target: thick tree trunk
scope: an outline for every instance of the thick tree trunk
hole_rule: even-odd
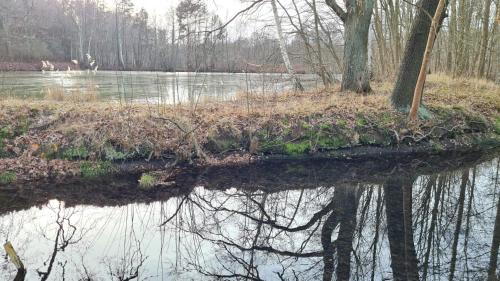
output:
[[[400,67],[398,76],[391,98],[392,103],[394,107],[401,111],[409,111],[413,99],[413,95],[422,64],[424,54],[432,20],[432,15],[434,15],[438,6],[439,0],[421,0],[418,5],[420,7],[415,20],[412,26],[408,41],[407,42]],[[445,12],[442,12],[441,21],[444,19]]]
[[[342,20],[344,24],[344,49],[343,64],[342,91],[353,91],[359,93],[366,93],[371,91],[370,84],[370,75],[368,65],[368,41],[369,29],[375,0],[345,0],[346,12],[339,6],[335,0],[327,0],[326,2]]]
[[[393,276],[393,280],[399,281],[403,281],[419,280],[418,269],[418,262],[414,245],[412,222],[412,191],[413,179],[392,177],[384,184],[384,192],[386,199],[386,211],[388,231],[388,235],[391,257],[391,265]]]
[[[431,28],[429,34],[424,55],[423,60],[414,93],[409,117],[411,121],[416,121],[418,111],[420,107],[425,82],[432,51],[437,34],[438,23],[444,10],[445,6],[445,0],[440,0],[435,14],[432,20]]]
[[[288,54],[286,46],[286,42],[283,35],[283,32],[277,9],[276,0],[271,0],[272,7],[276,26],[277,30],[280,48],[281,54],[286,68],[288,73],[294,84],[294,88],[297,90],[304,91],[304,89],[293,68],[290,60]]]
[[[372,9],[368,9],[368,14],[348,14],[344,27],[345,29],[345,38],[343,64],[342,91],[353,91],[359,93],[371,92],[370,83],[370,75],[368,67],[368,42],[369,28],[371,19]]]

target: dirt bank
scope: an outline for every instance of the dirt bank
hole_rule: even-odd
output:
[[[391,83],[375,83],[374,94],[366,96],[338,92],[335,88],[303,93],[263,94],[250,93],[240,95],[232,101],[222,102],[198,99],[194,103],[176,106],[152,104],[125,104],[86,102],[81,97],[77,99],[32,101],[0,100],[0,183],[7,184],[16,181],[32,181],[46,178],[85,177],[97,177],[115,172],[118,166],[135,161],[146,163],[153,160],[162,161],[171,165],[184,164],[199,166],[221,166],[272,158],[360,158],[377,155],[420,153],[434,154],[449,151],[464,151],[490,149],[500,145],[500,86],[485,81],[456,80],[443,76],[433,75],[427,84],[425,92],[426,109],[422,123],[408,126],[406,116],[393,110],[388,99]],[[129,167],[131,171],[139,171],[141,167]]]

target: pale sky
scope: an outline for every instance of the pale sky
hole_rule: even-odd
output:
[[[167,14],[178,5],[181,0],[131,0],[134,4],[136,11],[140,10],[141,8],[145,8],[149,14],[150,22],[156,19],[156,23],[160,25],[166,25]],[[239,0],[205,0],[208,7],[209,11],[218,15],[224,23],[227,21],[240,11],[249,6],[251,3]],[[262,29],[264,25],[263,23],[252,20],[247,17],[240,17],[228,26],[229,33],[235,36],[242,34],[248,35],[249,34],[256,30]],[[112,8],[116,0],[103,0],[108,3]]]

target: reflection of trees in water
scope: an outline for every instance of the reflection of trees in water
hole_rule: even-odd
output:
[[[492,233],[498,201],[497,175],[478,175],[478,169],[473,169],[420,177],[416,179],[406,176],[391,176],[383,186],[372,186],[351,184],[313,190],[288,191],[277,193],[248,193],[232,190],[228,192],[195,192],[185,198],[183,207],[190,205],[197,220],[192,222],[198,226],[183,230],[197,236],[206,242],[211,242],[217,253],[216,264],[192,263],[193,268],[211,277],[258,280],[283,279],[366,280],[375,280],[391,277],[396,280],[463,279],[485,279],[489,271],[488,263],[495,267],[498,261],[488,257],[496,257],[497,242],[491,240],[499,235]],[[386,258],[390,258],[392,274],[388,273]]]
[[[343,182],[313,189],[301,189],[276,192],[250,191],[231,189],[223,191],[198,188],[185,196],[147,205],[132,204],[107,210],[87,207],[64,208],[61,204],[48,204],[52,208],[48,215],[44,213],[47,223],[36,228],[46,239],[46,245],[42,249],[44,260],[37,259],[35,265],[41,275],[37,278],[58,279],[63,276],[85,280],[137,280],[167,278],[190,280],[205,277],[210,279],[265,280],[424,280],[486,280],[489,272],[491,281],[498,272],[498,247],[500,230],[498,168],[499,161],[472,169],[417,177],[410,176],[398,169],[382,184]],[[13,234],[23,232],[13,227],[17,222],[5,220],[6,216],[0,222],[0,235],[12,238]],[[29,223],[29,215],[18,220]]]

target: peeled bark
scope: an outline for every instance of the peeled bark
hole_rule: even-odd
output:
[[[409,116],[410,120],[415,121],[417,117],[418,110],[420,106],[423,93],[423,90],[430,61],[431,55],[435,40],[437,36],[437,26],[445,7],[445,0],[440,0],[436,11],[432,21],[429,34],[421,67],[413,97],[412,105]]]
[[[277,9],[276,0],[271,0],[272,8],[278,35],[279,42],[281,54],[286,68],[288,73],[294,84],[295,89],[302,91],[304,91],[304,89],[294,70],[290,60],[288,54],[282,28]]]
[[[418,5],[419,6],[418,13],[412,26],[408,41],[407,42],[400,67],[398,76],[391,98],[392,103],[395,108],[401,111],[408,111],[412,103],[413,95],[422,64],[425,50],[432,20],[432,15],[434,15],[438,6],[439,0],[421,0]],[[444,18],[445,14],[443,10],[441,17],[441,22]]]

